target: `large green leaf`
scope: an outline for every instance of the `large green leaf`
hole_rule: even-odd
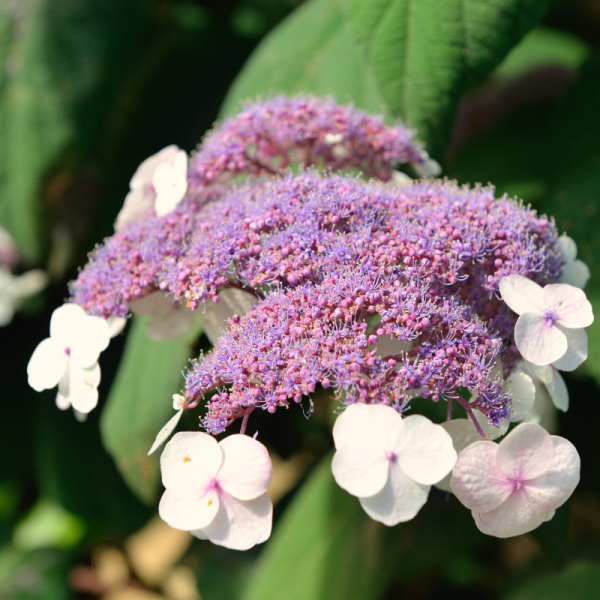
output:
[[[295,12],[265,39],[252,56],[231,89],[222,112],[233,112],[240,100],[277,88],[288,92],[309,91],[334,94],[341,102],[351,99],[360,107],[371,110],[387,109],[391,115],[410,121],[437,156],[443,150],[452,125],[458,101],[464,92],[496,67],[515,44],[539,21],[547,5],[545,0],[383,0],[311,0]]]
[[[192,354],[192,340],[196,334],[165,342],[156,342],[148,338],[144,331],[148,318],[134,318],[126,342],[124,353],[101,418],[101,431],[104,445],[113,457],[122,475],[132,490],[144,501],[150,503],[155,500],[159,484],[158,454],[146,456],[159,430],[174,413],[171,397],[181,389],[183,382],[182,371]]]
[[[245,600],[364,600],[377,597],[386,584],[385,578],[381,575],[382,567],[390,561],[392,555],[382,552],[386,528],[368,518],[357,500],[338,487],[331,474],[331,456],[327,455],[313,472],[288,508],[259,561],[243,596]]]
[[[516,591],[507,595],[504,600],[562,600],[569,598],[580,600],[595,600],[600,597],[600,565],[582,563],[571,567],[562,573],[554,574],[529,582]]]
[[[598,84],[600,77],[600,55],[596,54],[585,66],[579,80],[564,97],[549,128],[550,134],[547,146],[546,164],[550,189],[548,198],[540,208],[556,218],[559,231],[566,231],[578,243],[579,257],[589,265],[592,276],[585,290],[594,307],[596,316],[600,314],[600,124],[598,118],[600,111],[600,91]],[[600,319],[596,318],[595,322],[587,329],[589,338],[589,357],[584,366],[600,381]]]

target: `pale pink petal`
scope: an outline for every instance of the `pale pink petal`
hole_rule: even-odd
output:
[[[571,285],[580,289],[584,289],[591,275],[590,270],[586,263],[580,260],[575,260],[574,262],[566,266],[559,281],[563,283]]]
[[[525,499],[529,502],[532,509],[539,512],[545,512],[554,510],[562,505],[570,497],[580,480],[580,458],[573,444],[563,438],[556,436],[551,436],[555,452],[554,459],[550,468],[547,472],[533,479],[523,482],[523,490]]]
[[[383,489],[374,496],[359,498],[361,504],[366,513],[373,519],[388,526],[393,526],[401,522],[405,522],[414,518],[427,499],[430,487],[419,484],[406,475],[398,465],[394,464],[390,469],[390,475]]]
[[[577,254],[577,247],[575,241],[570,237],[565,234],[562,235],[557,238],[557,243],[562,254],[566,265],[568,265],[574,262],[576,258]]]
[[[479,441],[469,446],[460,453],[452,473],[451,484],[451,489],[461,503],[470,509],[480,512],[487,512],[493,510],[502,504],[512,492],[513,484],[496,467],[496,456],[499,446],[495,442]]]
[[[160,500],[159,507],[159,515],[167,524],[176,529],[187,531],[205,528],[214,520],[220,505],[220,498],[215,488],[198,486],[196,493],[192,493],[192,490],[172,489],[167,488]]]
[[[30,386],[38,392],[47,389],[51,389],[57,385],[67,368],[68,358],[63,349],[53,338],[45,338],[36,348],[33,353],[27,366],[28,382]]]
[[[454,449],[458,454],[464,449],[470,445],[482,439],[480,435],[477,431],[473,423],[470,419],[456,419],[440,424],[448,433],[452,438]],[[440,481],[435,484],[436,487],[444,491],[451,492],[450,482],[452,473],[450,472]]]
[[[567,339],[568,347],[566,352],[562,357],[557,360],[553,361],[553,365],[558,369],[565,371],[573,371],[583,363],[588,358],[588,337],[585,329],[568,329],[558,325],[561,330]]]
[[[507,420],[502,421],[499,426],[491,425],[487,417],[477,409],[473,409],[473,413],[482,430],[486,436],[486,440],[494,440],[504,435],[507,431],[510,424]],[[478,432],[478,441],[482,439]],[[474,425],[473,428],[477,431]]]
[[[549,469],[554,457],[554,447],[551,437],[541,426],[531,423],[522,423],[515,428],[499,445],[496,457],[496,465],[499,471],[512,481],[521,481],[534,478],[544,473]]]
[[[456,461],[457,455],[450,436],[441,426],[433,423],[425,417],[420,415],[413,415],[403,419],[403,427],[394,447],[394,451],[397,456],[398,464],[406,475],[422,485],[431,485],[443,479],[452,469]]]
[[[266,493],[252,500],[246,501],[237,500],[226,493],[221,493],[219,511],[213,521],[207,526],[202,528],[201,534],[207,537],[212,543],[236,550],[246,550],[267,540],[271,534],[272,524],[272,502]]]
[[[522,494],[516,490],[506,501],[494,510],[489,512],[479,513],[473,510],[472,515],[479,530],[486,534],[500,538],[505,538],[512,537],[532,531],[541,525],[546,519],[548,513],[540,513],[532,511],[529,505],[524,499]]]
[[[543,289],[536,283],[530,279],[520,275],[514,274],[503,278],[499,284],[499,290],[503,300],[513,311],[520,315],[527,313],[541,314],[544,312]]]
[[[544,287],[544,299],[546,308],[554,311],[558,318],[558,324],[564,327],[572,329],[576,329],[590,326],[594,320],[592,307],[586,296],[585,292],[579,288],[566,284],[550,284]]]
[[[378,445],[360,438],[352,443],[347,444],[335,452],[332,462],[332,473],[338,485],[354,496],[363,497],[371,496],[379,492],[385,484],[388,477],[390,463],[383,448]]]
[[[515,328],[515,342],[523,357],[528,361],[538,365],[545,365],[553,363],[566,353],[568,345],[567,339],[563,332],[558,327],[548,324],[547,320],[540,316],[527,312],[518,318]]]
[[[504,383],[503,390],[512,392],[511,414],[510,421],[519,421],[526,417],[532,411],[535,399],[535,386],[531,377],[522,371],[514,370]]]
[[[175,488],[182,491],[186,490],[193,495],[197,495],[210,481],[214,479],[222,463],[223,457],[222,451],[216,439],[209,435],[202,432],[180,432],[175,435],[166,446],[160,460],[163,485],[167,488]]]
[[[223,490],[238,500],[251,500],[265,493],[271,481],[272,475],[272,466],[268,452],[264,445],[256,440],[246,435],[235,434],[227,437],[219,443],[224,456],[221,468],[217,475],[218,483]]]
[[[335,445],[338,450],[348,443],[363,439],[371,443],[377,444],[386,450],[393,450],[394,445],[403,427],[403,422],[398,412],[389,406],[381,405],[369,405],[362,403],[356,403],[347,407],[337,419],[333,428],[333,436]]]

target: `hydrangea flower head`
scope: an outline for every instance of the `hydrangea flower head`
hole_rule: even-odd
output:
[[[442,427],[419,415],[403,418],[389,406],[358,404],[349,405],[336,421],[333,432],[336,449],[332,464],[332,471],[337,483],[351,494],[358,497],[364,509],[370,517],[389,526],[412,519],[426,502],[431,485],[439,481],[450,472],[456,460],[456,455],[450,436]]]
[[[213,437],[201,432],[183,432],[175,435],[167,445],[161,457],[161,467],[163,483],[166,489],[159,504],[159,513],[162,519],[174,528],[189,531],[195,536],[232,549],[246,550],[270,537],[272,518],[272,503],[266,491],[272,476],[271,462],[266,449],[261,443],[245,435],[234,434],[218,442]]]
[[[579,456],[573,445],[563,438],[549,435],[540,425],[526,423],[518,426],[499,444],[481,440],[461,451],[453,471],[451,483],[452,490],[459,500],[472,511],[476,525],[483,533],[503,538],[515,536],[531,531],[553,516],[554,511],[568,499],[579,482],[580,466]]]
[[[553,363],[562,370],[573,370],[587,358],[587,335],[583,329],[593,323],[592,308],[583,291],[567,284],[549,284],[543,288],[529,278],[516,274],[504,278],[500,283],[500,292],[503,299],[513,311],[520,315],[515,328],[515,342],[523,357],[529,362],[542,366]]]

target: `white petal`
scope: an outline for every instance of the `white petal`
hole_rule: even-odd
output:
[[[373,519],[388,526],[392,526],[413,519],[426,501],[431,487],[418,484],[405,474],[399,466],[394,464],[390,470],[390,475],[383,489],[376,495],[365,498],[359,498],[361,504],[366,513]]]
[[[1,265],[0,266],[0,327],[8,325],[12,320],[14,316],[16,308],[16,300],[12,293],[12,287],[13,277],[9,269]]]
[[[256,440],[246,435],[234,434],[223,439],[219,444],[223,453],[223,463],[217,477],[220,487],[226,492],[238,500],[251,500],[265,493],[271,481],[272,475],[272,466],[268,452],[264,445]]]
[[[566,265],[570,265],[575,261],[577,254],[577,247],[575,241],[570,237],[565,234],[562,235],[557,238],[557,243],[562,254],[564,258]]]
[[[432,159],[427,159],[422,163],[416,163],[412,165],[416,173],[421,177],[436,177],[440,175],[442,171],[441,167],[438,162]]]
[[[155,202],[155,211],[158,216],[162,216],[172,211],[184,196],[187,190],[187,154],[183,151],[179,151],[176,155],[172,164],[162,163],[156,169],[153,175],[152,182],[157,195]]]
[[[160,500],[159,507],[159,514],[162,519],[173,528],[188,531],[203,529],[211,523],[217,514],[220,504],[220,499],[216,489],[209,487],[196,485],[194,490],[173,489],[167,488]]]
[[[45,389],[51,389],[57,385],[67,368],[68,358],[63,349],[56,341],[51,338],[45,338],[36,348],[33,353],[27,366],[28,382],[31,387],[37,391],[41,391]]]
[[[496,457],[499,445],[493,442],[479,441],[469,446],[460,453],[452,473],[451,488],[456,497],[468,508],[480,512],[487,512],[493,510],[499,506],[508,498],[514,485],[496,468]]]
[[[171,435],[173,431],[177,425],[183,413],[183,409],[179,409],[176,413],[161,429],[157,435],[150,449],[147,454],[148,456],[154,453]]]
[[[272,502],[266,493],[253,500],[247,501],[238,500],[223,492],[220,498],[220,507],[215,519],[199,533],[215,544],[236,550],[246,550],[267,540],[271,534],[272,524]]]
[[[544,317],[531,313],[525,313],[518,318],[515,328],[515,340],[517,347],[524,358],[528,361],[538,365],[547,365],[556,361],[566,353],[568,346],[567,338],[561,329],[553,325],[549,325]]]
[[[384,449],[379,445],[363,439],[359,439],[351,443],[346,444],[335,452],[332,462],[332,473],[338,485],[354,496],[363,497],[371,496],[377,493],[384,487],[389,474],[390,462]]]
[[[14,278],[12,282],[12,293],[14,297],[19,299],[28,297],[36,294],[43,290],[48,284],[48,275],[42,270],[35,269],[26,272],[19,276]]]
[[[147,210],[154,207],[156,195],[150,183],[137,189],[131,190],[125,198],[124,204],[117,216],[115,224],[115,231],[119,231],[128,223],[135,219],[139,214],[143,213]]]
[[[554,366],[558,369],[565,371],[573,371],[587,359],[588,355],[588,337],[585,329],[569,329],[565,328],[558,326],[566,337],[568,345],[566,353],[562,357],[557,360],[553,361]]]
[[[58,391],[55,400],[56,405],[59,409],[64,411],[68,409],[72,406],[71,405],[70,401],[66,398]]]
[[[503,388],[504,391],[509,391],[512,393],[511,414],[510,421],[519,421],[526,417],[532,411],[535,399],[535,386],[531,377],[522,371],[514,370],[504,383]]]
[[[559,318],[558,324],[571,329],[575,329],[590,326],[594,320],[592,307],[583,290],[573,286],[565,284],[550,284],[545,286],[543,291],[544,299],[544,304],[546,308],[554,311]]]
[[[109,335],[111,339],[115,337],[120,334],[123,330],[127,322],[127,319],[120,317],[113,316],[109,316],[107,320]]]
[[[524,499],[522,494],[515,491],[505,502],[493,511],[485,513],[477,513],[473,511],[472,515],[479,530],[488,535],[503,538],[511,537],[523,534],[533,530],[540,526],[546,519],[547,513],[541,513],[532,511],[528,504]]]
[[[534,377],[543,383],[556,407],[563,411],[567,410],[569,406],[569,396],[564,380],[558,371],[551,365],[541,367],[527,362],[527,367]],[[536,401],[539,394],[536,388]]]
[[[541,426],[531,423],[521,423],[500,443],[496,457],[496,466],[505,476],[512,480],[520,480],[531,479],[545,473],[550,467],[554,458],[554,447],[551,437]]]
[[[559,282],[571,285],[580,289],[584,288],[591,276],[590,270],[586,263],[580,260],[575,260],[572,264],[568,264],[565,268]]]
[[[542,314],[544,310],[543,289],[537,283],[526,277],[519,275],[513,274],[502,279],[499,284],[499,288],[503,301],[515,312],[520,315],[527,313],[531,313]]]
[[[580,480],[580,458],[574,446],[566,439],[556,436],[551,436],[554,445],[555,453],[554,459],[550,468],[546,473],[524,483],[523,487],[525,500],[529,502],[533,511],[546,512],[554,510],[562,505],[570,497]]]
[[[170,440],[161,456],[161,468],[163,485],[168,489],[173,488],[189,491],[192,495],[197,495],[200,490],[215,478],[223,460],[223,455],[218,443],[215,438],[202,432],[179,432]]]
[[[97,386],[100,380],[100,369],[97,363],[86,369],[81,369],[70,364],[68,371],[68,382],[64,382],[65,376],[59,384],[59,391],[70,403],[73,408],[81,413],[86,414],[95,408],[98,402],[98,393]]]
[[[63,348],[70,347],[73,340],[78,338],[80,328],[81,324],[87,316],[84,310],[79,305],[72,303],[66,303],[53,311],[50,323],[50,337],[63,346]]]
[[[174,307],[168,312],[157,315],[146,325],[146,333],[149,338],[155,341],[165,341],[178,338],[190,332],[194,325],[195,319],[192,311],[183,306],[172,303]]]
[[[413,181],[406,173],[400,171],[394,170],[392,173],[391,181],[398,187],[402,187]]]
[[[158,166],[163,163],[167,163],[171,164],[180,150],[177,145],[169,145],[143,161],[134,174],[130,182],[130,188],[133,190],[138,189],[151,183],[155,171]]]
[[[537,379],[535,383],[536,389],[536,396],[533,409],[529,415],[522,422],[529,422],[541,425],[544,429],[550,433],[556,432],[558,427],[557,410],[551,398],[545,385]],[[567,395],[567,405],[568,403],[568,393]]]
[[[360,440],[364,440],[369,443],[378,445],[385,450],[393,451],[394,445],[403,426],[399,413],[389,406],[379,405],[369,405],[362,403],[356,403],[347,407],[337,419],[333,428],[333,436],[335,445],[338,450],[349,443]]]
[[[420,415],[412,415],[402,420],[403,428],[395,446],[398,463],[404,473],[418,483],[424,485],[431,485],[443,479],[452,469],[456,461],[457,454],[453,446],[452,439],[445,429],[439,425],[433,423],[428,419]]]
[[[173,409],[176,410],[180,410],[184,408],[184,397],[179,394],[173,394],[172,398],[173,400]]]
[[[104,319],[99,317],[86,315],[79,323],[79,330],[72,337],[69,357],[72,364],[84,368],[93,365],[98,359],[100,353],[108,347],[110,340],[108,322]]]

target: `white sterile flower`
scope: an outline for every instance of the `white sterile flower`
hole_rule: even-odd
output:
[[[520,361],[515,368],[525,371],[534,379],[542,383],[547,391],[554,405],[563,412],[567,411],[569,407],[569,394],[564,380],[556,368],[552,365],[539,366],[526,361]]]
[[[27,369],[29,385],[37,391],[54,388],[58,384],[57,404],[61,409],[71,406],[81,413],[88,413],[96,406],[98,398],[97,388],[100,381],[100,369],[97,361],[100,354],[108,346],[109,340],[108,324],[104,319],[87,315],[81,307],[75,304],[68,303],[55,310],[50,321],[50,337],[42,341],[35,350],[29,362]]]
[[[159,504],[159,513],[162,519],[174,528],[190,532],[195,536],[232,549],[245,550],[265,541],[270,536],[272,523],[272,503],[266,492],[272,476],[272,465],[267,451],[263,444],[246,435],[234,434],[217,443],[216,438],[201,432],[184,432],[176,434],[166,446],[161,458],[162,481],[166,489]]]
[[[35,295],[44,289],[47,285],[48,279],[46,273],[40,270],[31,270],[19,276],[14,276],[8,267],[0,265],[0,326],[8,325],[12,320],[15,312],[26,298]]]
[[[170,212],[184,196],[187,190],[187,155],[175,145],[170,145],[141,163],[130,181],[130,191],[127,195],[123,206],[117,218],[115,229],[119,230],[128,222],[149,208],[154,208],[156,213],[160,215]],[[157,182],[153,181],[156,174]]]
[[[583,289],[590,277],[590,272],[589,268],[583,261],[576,259],[577,253],[577,246],[573,239],[564,234],[557,239],[557,241],[565,262],[564,270],[559,282],[571,285],[578,288]]]
[[[392,172],[391,181],[398,187],[403,187],[413,181],[408,175],[400,171],[394,170]]]
[[[594,319],[591,305],[583,291],[568,284],[549,284],[543,288],[531,280],[521,275],[509,275],[500,281],[499,287],[502,298],[513,311],[520,315],[515,327],[515,342],[523,357],[528,361],[541,366],[552,364],[562,370],[575,370],[587,357],[587,335],[583,328],[591,325]]]
[[[452,439],[444,429],[418,414],[403,418],[389,406],[358,404],[349,405],[334,423],[333,434],[336,450],[332,463],[332,472],[338,485],[353,495],[358,497],[363,508],[371,518],[390,526],[412,519],[426,502],[431,485],[436,483],[447,475],[456,461],[456,453],[452,445]]]
[[[332,146],[336,144],[338,144],[343,141],[343,135],[340,133],[335,134],[331,133],[326,133],[324,137],[324,140],[325,144]]]
[[[180,420],[184,410],[185,402],[183,397],[178,394],[173,394],[173,407],[177,412],[163,427],[159,432],[152,446],[147,454],[148,456],[152,454],[168,439]]]
[[[158,341],[164,341],[180,337],[188,333],[193,328],[195,319],[193,312],[184,305],[173,301],[173,299],[165,296],[161,291],[151,293],[144,297],[130,302],[131,312],[137,315],[150,315],[154,318],[146,325],[146,333],[151,340]]]
[[[438,162],[430,158],[427,152],[423,150],[422,154],[423,162],[421,163],[413,163],[413,167],[416,173],[421,177],[438,177],[442,171],[441,167]]]
[[[123,330],[127,322],[127,319],[120,317],[112,316],[107,317],[107,323],[109,330],[109,336],[111,339],[119,335]]]
[[[202,319],[203,328],[204,332],[212,344],[216,345],[222,331],[227,328],[227,321],[235,315],[244,316],[257,301],[256,296],[247,292],[234,288],[227,288],[219,291],[219,302],[215,303],[211,301],[206,303]]]
[[[499,444],[482,440],[471,445],[461,452],[452,473],[451,487],[453,492],[462,503],[471,510],[477,527],[486,534],[502,538],[512,537],[531,531],[552,517],[555,510],[568,499],[579,482],[580,460],[575,447],[566,439],[548,434],[541,426],[529,422],[518,426]]]

